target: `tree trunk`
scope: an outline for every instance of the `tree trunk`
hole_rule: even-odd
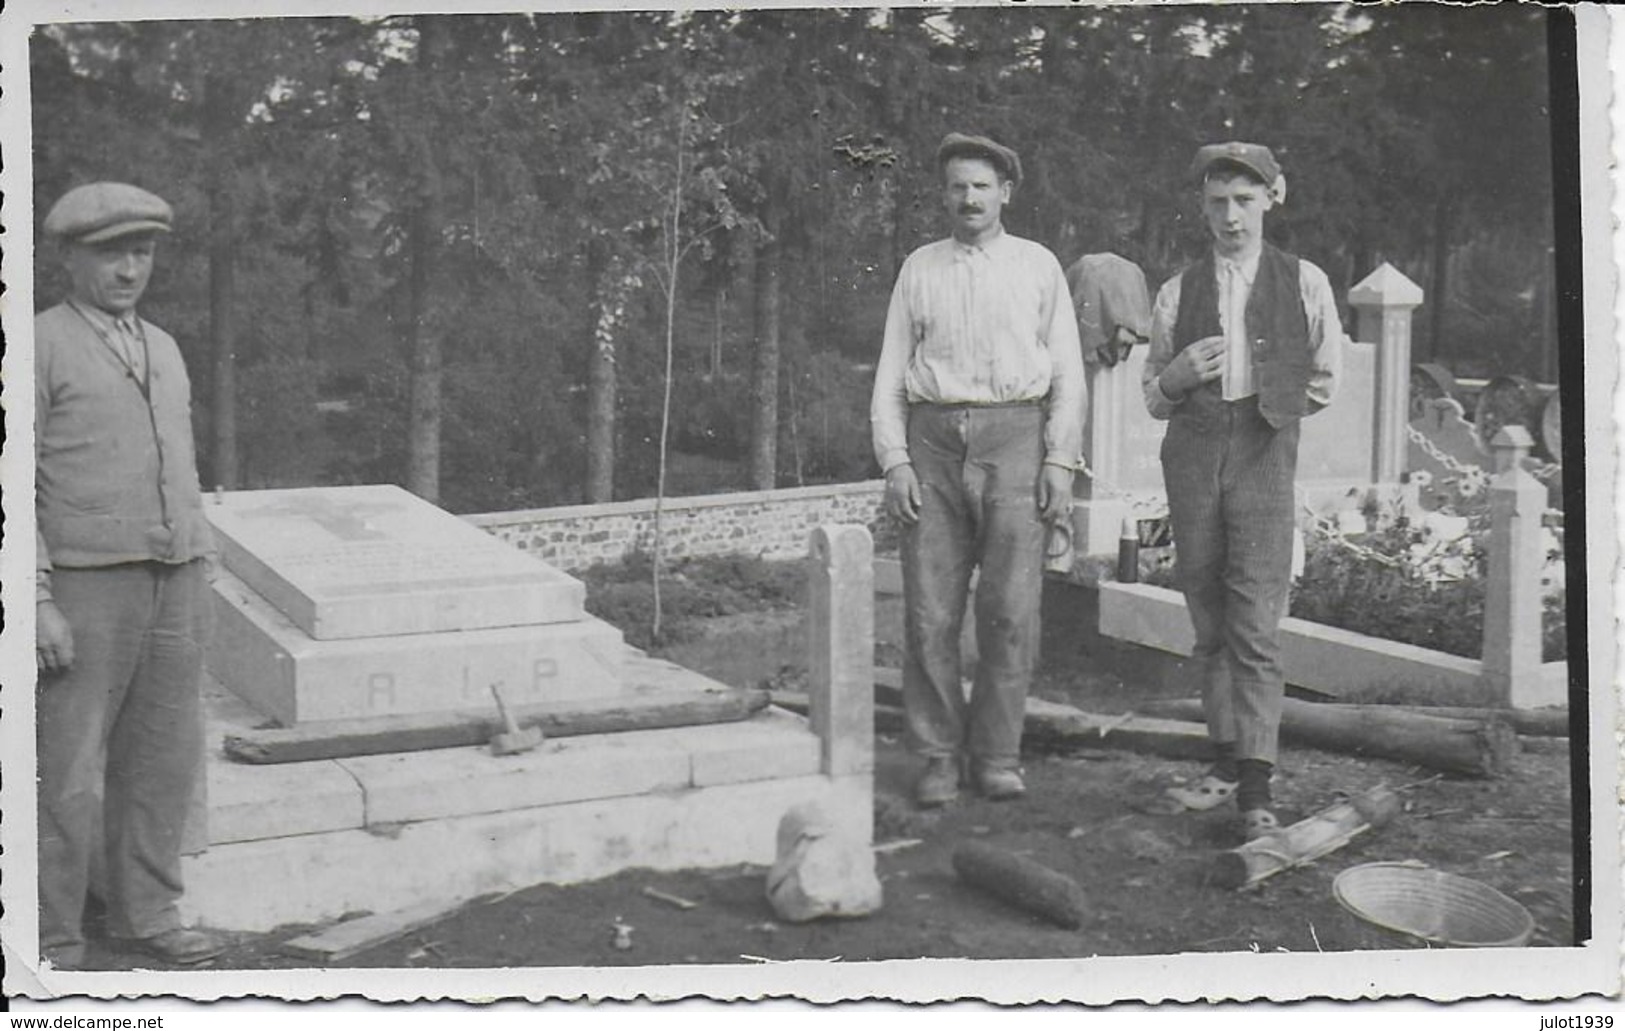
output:
[[[617,379],[615,337],[622,289],[618,274],[609,269],[603,241],[594,240],[588,249],[589,280],[595,293],[590,330],[586,441],[586,472],[582,499],[587,503],[603,503],[613,500],[614,480]]]
[[[428,324],[434,253],[437,247],[440,181],[430,142],[420,136],[417,147],[420,182],[410,215],[409,236],[409,306],[407,331],[410,375],[407,488],[431,503],[439,502],[440,433],[442,414],[442,359],[440,339]],[[439,29],[435,16],[417,18],[419,32],[418,75],[425,119],[431,107],[430,98]]]
[[[410,378],[407,488],[431,503],[439,502],[440,429],[442,412],[442,358],[439,338],[427,325],[435,216],[429,199],[424,197],[411,215],[408,340]]]
[[[1430,307],[1428,343],[1425,356],[1417,360],[1436,361],[1447,361],[1444,332],[1448,302],[1449,266],[1451,250],[1450,238],[1454,219],[1453,206],[1449,198],[1442,198],[1435,203],[1431,245],[1431,282],[1426,298]]]
[[[235,303],[235,203],[231,181],[232,159],[233,104],[228,77],[212,74],[204,79],[203,116],[209,156],[207,161],[209,218],[208,241],[209,275],[209,335],[212,345],[210,415],[210,473],[214,486],[235,490],[239,485],[235,376],[237,333]]]
[[[756,324],[752,395],[752,423],[750,465],[750,483],[754,490],[769,490],[775,486],[776,477],[781,316],[782,246],[777,239],[768,239],[759,245],[756,269]]]

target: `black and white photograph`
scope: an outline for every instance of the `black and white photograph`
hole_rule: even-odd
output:
[[[15,2],[2,14],[5,444],[3,814],[5,996],[31,1007],[110,998],[753,999],[1125,1003],[1619,998],[1621,955],[1615,595],[1615,343],[1608,48],[1616,17],[1594,4],[1054,3],[436,5]]]

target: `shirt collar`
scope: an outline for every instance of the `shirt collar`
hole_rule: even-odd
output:
[[[967,244],[961,241],[956,237],[949,237],[952,241],[954,257],[958,260],[970,260],[974,258],[985,256],[1001,245],[1008,235],[1001,225],[997,233],[979,244]]]
[[[81,302],[70,297],[69,303],[96,328],[104,333],[111,334],[121,328],[132,335],[138,334],[139,319],[132,309],[117,317],[93,305]]]
[[[1242,259],[1233,259],[1226,256],[1215,254],[1215,266],[1219,274],[1223,275],[1226,271],[1233,270],[1239,272],[1243,280],[1250,286],[1255,280],[1262,253],[1261,249]]]

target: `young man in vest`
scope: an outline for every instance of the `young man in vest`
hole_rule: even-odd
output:
[[[127,183],[92,183],[67,192],[43,222],[72,280],[68,299],[37,316],[35,324],[36,423],[38,843],[41,953],[57,967],[74,968],[84,961],[83,914],[94,868],[102,867],[107,932],[132,948],[171,963],[199,963],[222,951],[214,935],[180,926],[180,835],[203,767],[199,674],[211,600],[206,571],[213,544],[201,503],[191,424],[189,379],[174,339],[135,312],[151,275],[157,239],[171,230],[172,210],[161,198]]]
[[[1018,766],[1025,702],[1037,657],[1045,527],[1067,518],[1072,499],[1072,478],[1081,446],[1086,389],[1076,321],[1060,261],[1043,245],[1005,232],[1001,215],[1022,175],[1016,152],[986,137],[950,133],[935,156],[952,235],[911,252],[900,270],[891,299],[872,397],[871,416],[875,456],[886,477],[886,509],[901,524],[907,648],[903,689],[909,744],[927,762],[914,790],[920,806],[941,806],[957,799],[963,765],[984,797],[1009,800],[1026,791]],[[968,702],[961,687],[960,637],[972,570],[980,570],[975,605],[978,659]]]
[[[1215,763],[1198,784],[1169,791],[1184,808],[1205,811],[1235,799],[1246,838],[1262,837],[1279,827],[1269,792],[1284,693],[1278,630],[1286,606],[1292,558],[1299,420],[1330,403],[1341,358],[1343,332],[1330,284],[1321,269],[1264,241],[1264,215],[1285,199],[1285,180],[1271,150],[1249,142],[1202,146],[1191,168],[1212,242],[1211,251],[1162,286],[1153,309],[1150,350],[1143,374],[1144,398],[1153,417],[1170,421],[1161,452],[1178,571],[1194,630],[1209,735],[1215,748]]]

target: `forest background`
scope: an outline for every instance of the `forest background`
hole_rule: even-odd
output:
[[[846,9],[437,15],[38,25],[30,44],[35,215],[73,185],[102,178],[136,182],[166,197],[178,212],[142,313],[177,336],[192,373],[203,482],[228,488],[394,481],[459,513],[652,496],[660,478],[663,394],[670,389],[668,493],[690,493],[854,480],[873,475],[866,405],[892,280],[906,253],[944,232],[932,154],[945,131],[984,132],[1018,149],[1027,172],[1005,224],[1071,260],[1109,250],[1138,261],[1154,284],[1180,268],[1206,241],[1186,169],[1199,143],[1242,138],[1272,145],[1286,170],[1289,197],[1268,226],[1273,239],[1325,267],[1339,293],[1386,260],[1426,289],[1415,327],[1415,356],[1466,376],[1517,374],[1553,381],[1558,352],[1584,343],[1557,339],[1547,34],[1573,30],[1567,12],[1530,5],[1300,4]],[[36,293],[41,308],[61,298],[66,279],[39,240]]]

